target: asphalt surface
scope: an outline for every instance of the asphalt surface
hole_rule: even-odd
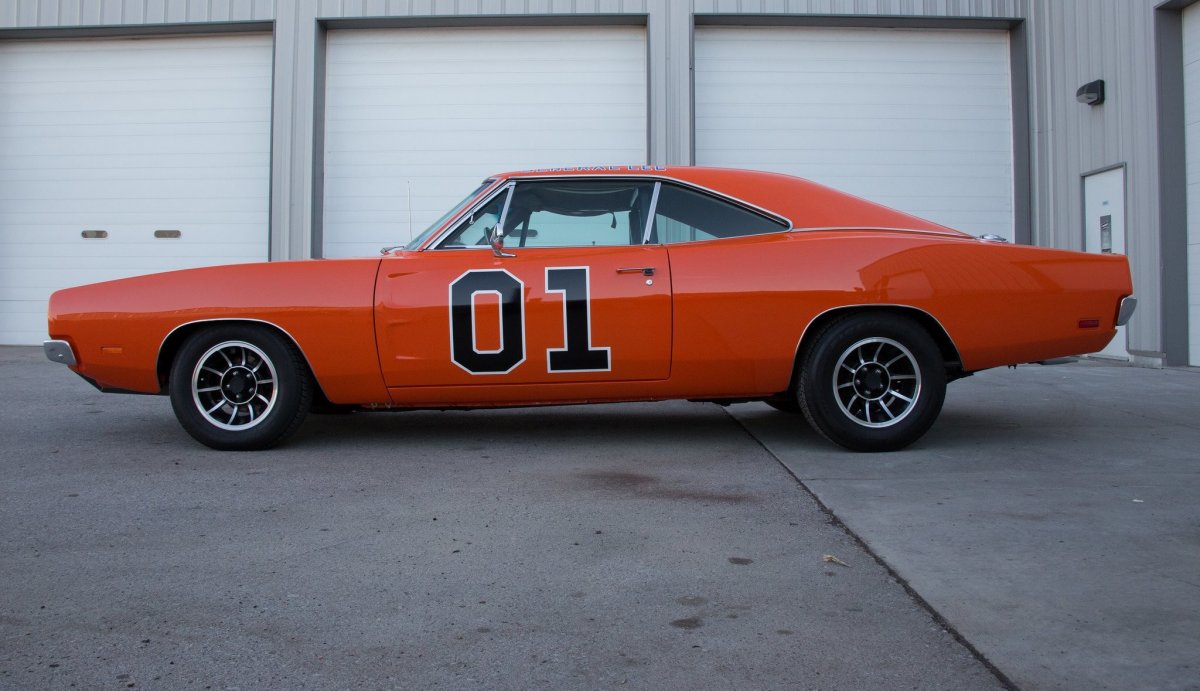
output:
[[[759,404],[736,405],[731,412],[829,508],[956,630],[1016,685],[1031,689],[1200,689],[1200,371],[1146,369],[1082,362],[1074,365],[993,370],[950,384],[943,414],[931,432],[911,449],[887,455],[847,454],[834,449],[798,422]]]
[[[504,411],[434,412],[312,417],[288,446],[266,453],[219,453],[197,445],[177,426],[165,398],[101,394],[33,348],[0,349],[0,688],[653,688],[988,689],[1003,683],[797,483],[784,467],[724,411],[712,405],[676,403]],[[971,442],[972,418],[951,412],[946,428],[967,427],[954,444],[1007,447],[1006,435],[986,434]],[[862,464],[867,459],[820,448],[825,457]],[[941,429],[924,448],[948,442]]]

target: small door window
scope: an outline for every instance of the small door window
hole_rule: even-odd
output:
[[[501,193],[497,194],[463,220],[438,247],[444,249],[449,249],[471,247],[485,247],[489,245],[487,236],[489,232],[499,221],[511,188],[506,188]]]

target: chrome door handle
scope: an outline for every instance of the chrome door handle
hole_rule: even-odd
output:
[[[616,270],[617,274],[640,273],[645,276],[653,276],[655,272],[655,267],[623,267]]]

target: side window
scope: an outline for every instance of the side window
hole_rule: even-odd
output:
[[[735,237],[781,232],[787,229],[787,225],[730,203],[692,190],[665,183],[661,188],[655,215],[652,241],[666,244]]]
[[[535,181],[518,183],[505,220],[505,243],[508,248],[607,246],[642,244],[648,210],[654,183],[597,180],[569,181]]]
[[[488,247],[487,233],[498,223],[509,193],[505,190],[493,198],[461,222],[439,246],[441,248]]]

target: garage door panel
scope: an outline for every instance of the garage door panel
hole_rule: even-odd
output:
[[[1007,32],[987,31],[902,31],[871,29],[697,27],[696,34],[696,163],[756,168],[800,175],[974,234],[993,233],[1011,237],[1013,226],[1013,144]]]
[[[227,120],[186,123],[152,122],[138,121],[72,124],[70,137],[64,137],[61,123],[55,124],[51,123],[21,124],[22,136],[3,138],[7,143],[14,143],[26,138],[54,137],[74,139],[114,139],[122,145],[122,150],[134,144],[143,150],[156,151],[161,138],[184,136],[221,138],[232,137],[254,137],[252,142],[238,142],[252,144],[254,149],[260,149],[261,135],[270,133],[270,123],[266,121],[255,121],[233,122]],[[193,117],[203,117],[193,112]]]
[[[107,237],[100,239],[82,237],[80,225],[45,225],[11,235],[16,241],[7,245],[5,253],[0,258],[0,267],[15,267],[14,263],[23,257],[54,256],[64,260],[76,255],[97,259],[112,253],[132,252],[140,246],[149,252],[156,252],[165,264],[173,260],[173,253],[202,251],[216,255],[227,253],[231,255],[262,254],[255,232],[257,224],[221,224],[217,225],[188,224],[182,227],[163,224],[159,227],[148,225],[134,227],[94,224],[87,228],[106,231]],[[179,238],[154,238],[155,230],[179,230]]]
[[[174,204],[195,194],[197,179],[177,180],[166,180],[150,178],[106,179],[46,180],[22,180],[6,182],[0,192],[0,201],[7,209],[20,210],[25,203],[33,206],[42,201],[64,199],[64,194],[94,210],[109,202],[124,203],[131,199],[165,201]],[[261,179],[255,176],[241,179],[215,178],[204,179],[204,183],[209,191],[205,199],[194,202],[192,206],[216,200],[224,210],[248,202],[256,206],[260,200],[261,190],[247,189],[243,182],[248,179]],[[45,183],[57,182],[52,186]]]
[[[705,117],[697,117],[697,125],[711,131],[737,129],[727,119],[732,115],[738,116],[740,121],[751,123],[756,130],[767,129],[791,129],[797,131],[824,132],[830,119],[836,118],[841,132],[910,132],[925,133],[948,132],[973,135],[986,134],[1004,134],[1010,131],[1010,120],[998,118],[974,118],[967,120],[936,120],[926,117],[873,117],[864,113],[859,109],[847,109],[841,114],[828,113],[808,116],[789,114],[774,115],[770,114],[755,115],[741,114],[735,108],[722,112],[715,108],[708,111]],[[993,143],[995,150],[1001,150],[1005,148]]]
[[[784,120],[791,118],[802,121],[840,119],[865,119],[879,121],[906,121],[919,120],[929,122],[937,122],[945,119],[931,118],[928,106],[921,104],[897,104],[870,106],[859,104],[839,104],[827,102],[797,101],[791,103],[783,110],[762,108],[729,99],[705,101],[697,112],[697,122],[734,116],[748,118],[774,118]],[[962,105],[955,106],[959,113],[957,120],[1012,122],[1006,113],[997,113],[994,107]]]
[[[381,246],[405,242],[478,185],[485,175],[506,170],[563,165],[641,163],[647,159],[645,29],[639,27],[549,27],[511,29],[415,29],[329,32],[327,51],[325,141],[324,256],[375,254]]]
[[[736,138],[744,147],[756,150],[793,151],[807,151],[818,147],[814,144],[819,140],[819,148],[838,151],[870,151],[878,160],[881,149],[891,152],[910,152],[917,154],[932,149],[941,148],[971,156],[977,152],[995,152],[1011,156],[1011,146],[1006,148],[994,140],[990,141],[979,133],[961,132],[906,131],[901,127],[867,130],[856,128],[845,130],[839,129],[797,128],[739,132],[731,130],[723,130],[731,138]],[[778,146],[780,133],[787,133],[795,143],[791,148]]]
[[[94,93],[79,92],[71,93],[69,84],[60,90],[24,95],[20,93],[7,94],[4,98],[23,98],[25,110],[21,112],[52,110],[67,107],[72,112],[85,117],[89,111],[123,113],[134,116],[135,120],[156,117],[153,113],[162,113],[166,117],[178,112],[211,109],[222,101],[222,96],[256,98],[262,96],[258,89],[224,89],[217,85],[208,92],[187,90],[182,88],[153,90],[147,89],[130,90],[126,95],[114,94],[108,90],[81,83],[74,86],[80,89],[94,88],[98,91]],[[225,109],[242,115],[241,119],[248,119],[248,115],[240,108]],[[269,76],[260,77],[269,81]]]
[[[54,288],[184,267],[266,259],[269,198],[272,43],[269,35],[157,39],[18,42],[0,44],[0,325],[0,343],[36,343],[45,337],[45,300]],[[154,239],[154,230],[180,230],[180,239]],[[84,230],[107,230],[106,239],[83,239]]]
[[[705,152],[709,164],[744,167],[759,163],[766,165],[765,170],[775,170],[824,181],[826,176],[824,172],[826,166],[848,166],[853,177],[870,178],[872,173],[885,170],[902,171],[933,171],[959,170],[980,163],[988,164],[977,168],[976,175],[989,178],[993,175],[983,171],[998,168],[1006,173],[1011,170],[1011,154],[1006,152],[927,151],[921,153],[919,160],[882,160],[877,151],[867,149],[830,151],[799,147],[791,147],[768,150],[754,150],[747,147],[708,147]],[[803,165],[795,164],[803,154]]]
[[[755,43],[774,52],[804,60],[811,64],[831,63],[845,65],[847,71],[853,71],[853,65],[862,62],[888,67],[903,63],[912,63],[928,69],[949,61],[951,66],[972,63],[984,66],[993,65],[993,58],[1007,54],[1007,49],[997,44],[981,47],[974,32],[940,32],[935,43],[927,40],[933,32],[914,30],[864,32],[856,30],[822,29],[808,34],[803,42],[795,42],[792,36],[782,33],[759,33],[754,36]],[[748,59],[742,37],[732,33],[705,36],[710,55]]]
[[[907,100],[906,95],[914,88],[933,91],[961,90],[967,102],[985,102],[996,91],[1006,91],[1008,87],[1008,73],[990,75],[967,71],[961,74],[938,74],[937,83],[930,83],[930,73],[901,73],[896,66],[889,72],[862,73],[862,63],[852,63],[853,69],[842,71],[805,72],[789,78],[789,83],[825,88],[838,97],[838,102],[880,104]],[[758,61],[739,61],[715,63],[710,55],[702,64],[714,83],[741,84],[751,87],[777,85],[781,76],[785,76],[781,70],[764,69]],[[867,92],[858,87],[869,87]]]
[[[44,299],[38,300],[0,300],[0,333],[5,334],[5,341],[11,344],[30,344],[39,343],[45,339],[46,303]]]
[[[424,130],[460,123],[454,130],[456,134],[487,134],[494,137],[498,131],[508,133],[529,133],[542,131],[545,127],[539,127],[544,111],[536,111],[527,116],[512,113],[508,107],[483,124],[479,122],[477,109],[473,110],[470,117],[454,117],[449,115],[434,117],[408,117],[400,120],[389,119],[345,118],[326,130],[327,134],[339,135],[350,134],[353,138],[340,143],[340,150],[374,151],[372,137],[382,138],[391,136],[399,124],[407,129]],[[575,114],[569,119],[573,126],[581,129],[575,132],[576,138],[582,130],[590,134],[605,131],[619,135],[635,130],[644,125],[645,113],[639,112],[631,115],[608,117]]]
[[[37,138],[3,137],[0,142],[11,156],[72,155],[122,155],[126,152],[149,153],[163,157],[192,152],[199,148],[212,154],[244,152],[251,147],[260,151],[264,132],[247,133],[232,131],[225,135],[218,133],[198,133],[181,131],[173,134],[149,135],[123,134],[100,137],[70,134],[48,134]]]

